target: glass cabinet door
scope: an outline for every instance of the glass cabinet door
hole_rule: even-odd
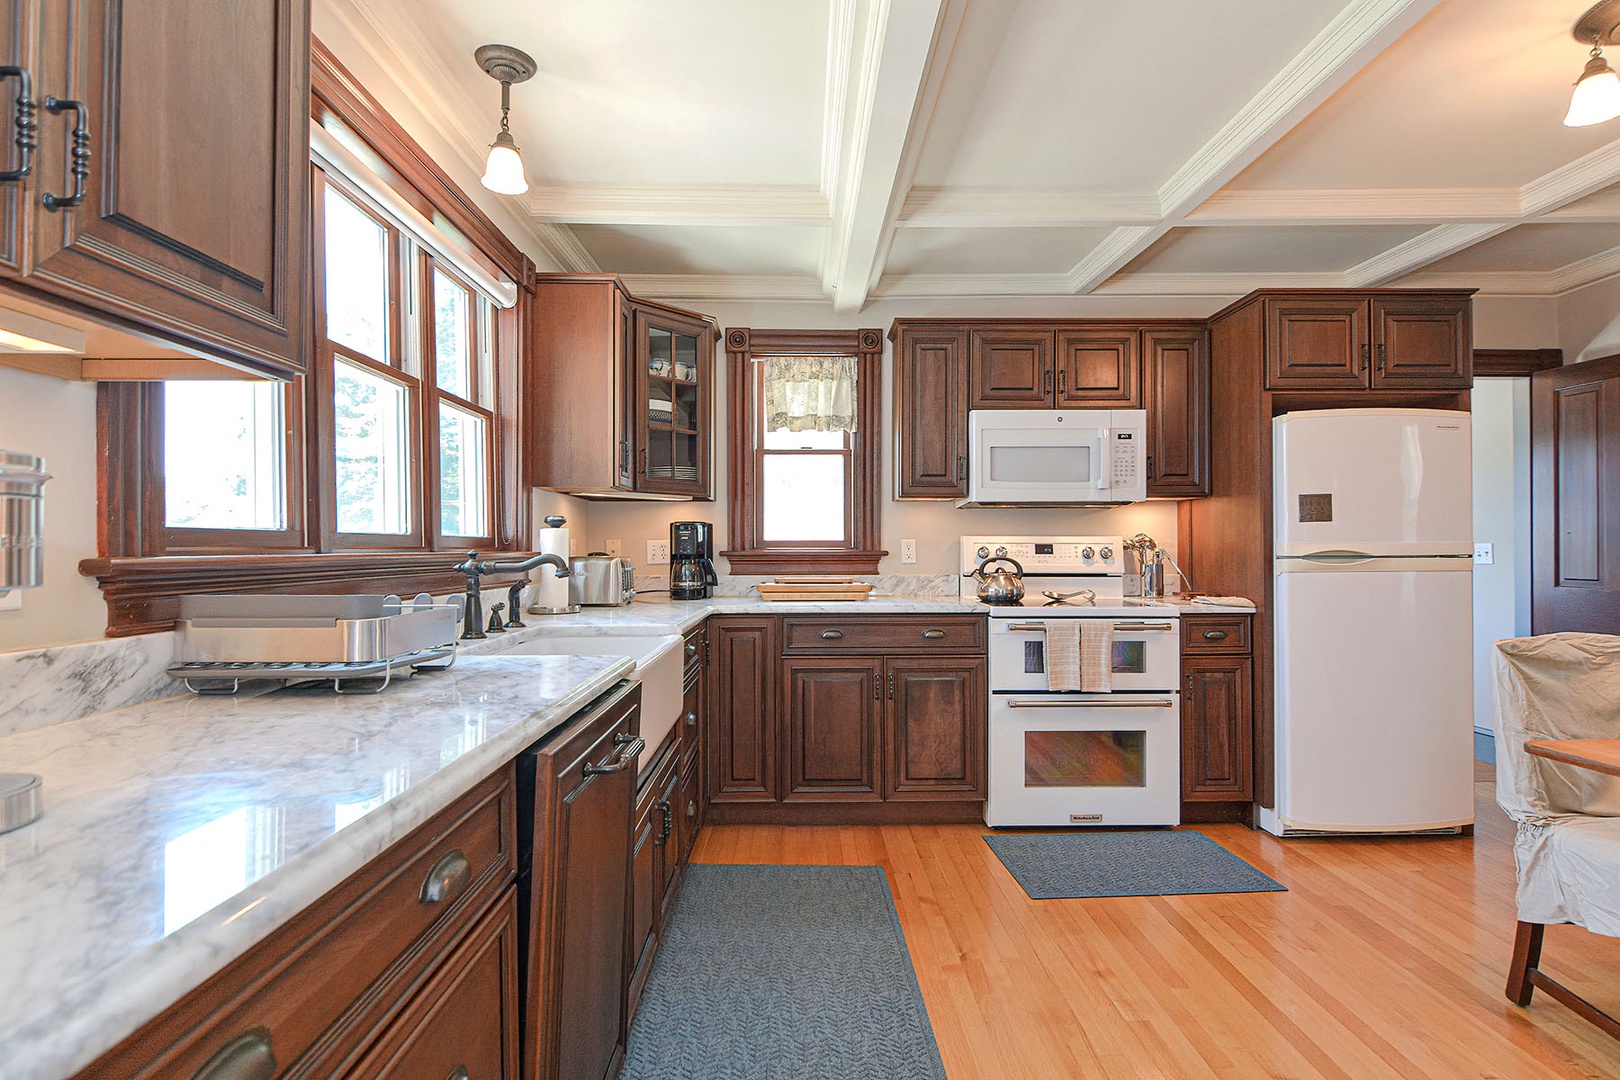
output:
[[[709,392],[712,385],[712,341],[707,324],[637,312],[637,400],[636,423],[639,439],[637,490],[710,497],[708,460],[709,426]]]

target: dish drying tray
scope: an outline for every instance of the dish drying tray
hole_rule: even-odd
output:
[[[176,661],[167,671],[194,693],[236,693],[249,678],[285,681],[330,680],[338,693],[380,693],[399,673],[412,673],[421,668],[448,668],[454,661],[459,611],[451,604],[437,604],[425,593],[405,602],[395,595],[339,596],[268,595],[183,597],[177,626]],[[348,682],[374,682],[363,689],[344,689]]]
[[[755,587],[762,599],[769,601],[839,601],[864,600],[873,591],[874,585],[852,579],[800,578],[779,578],[772,581],[758,583]]]

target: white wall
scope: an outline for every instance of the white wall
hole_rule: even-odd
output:
[[[1474,710],[1476,730],[1489,734],[1492,729],[1491,645],[1500,638],[1522,636],[1530,633],[1529,381],[1525,378],[1479,380],[1472,393],[1473,435],[1473,535],[1475,543],[1492,543],[1494,562],[1490,565],[1475,564],[1473,577],[1475,684]]]
[[[102,637],[107,614],[94,578],[80,576],[77,562],[97,553],[97,532],[95,386],[68,382],[0,367],[0,448],[42,456],[52,477],[43,487],[45,557],[44,584],[22,592],[22,610],[0,611],[0,650],[64,643]]]
[[[1563,349],[1565,362],[1572,363],[1620,353],[1620,277],[1615,277],[1569,293],[1558,300],[1558,345]]]

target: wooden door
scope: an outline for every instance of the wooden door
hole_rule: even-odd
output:
[[[32,285],[119,317],[152,326],[205,352],[278,373],[303,370],[309,232],[309,33],[307,0],[64,0],[40,6],[44,21],[35,95],[78,102],[81,108],[39,113],[40,143],[34,182]],[[90,154],[75,178],[75,141]]]
[[[968,409],[1049,407],[1053,401],[1055,382],[1052,357],[1054,341],[1053,332],[1011,328],[974,329],[970,335]]]
[[[777,672],[781,662],[776,618],[772,616],[721,616],[710,619],[709,634],[712,658],[705,744],[710,802],[778,802],[780,787],[777,771]]]
[[[881,800],[879,714],[882,709],[882,662],[876,659],[796,658],[784,662],[787,787],[784,802],[873,801]]]
[[[1141,406],[1140,358],[1138,352],[1138,332],[1134,329],[1065,330],[1057,332],[1055,404],[1061,408],[1137,408]]]
[[[17,125],[23,107],[19,102],[24,98],[36,104],[39,91],[34,86],[34,54],[36,4],[23,0],[0,0],[0,65],[16,69],[0,80],[0,102],[5,108],[0,114],[0,230],[0,277],[17,277],[24,271],[24,228],[32,185],[32,175],[37,169],[38,155],[23,147]]]
[[[967,331],[903,328],[896,337],[894,353],[894,411],[896,427],[896,459],[895,492],[897,498],[965,498],[967,494]]]
[[[884,796],[891,801],[955,800],[985,797],[985,774],[987,695],[986,661],[982,658],[946,657],[890,658],[886,663],[886,678],[890,687],[884,737],[887,746]]]
[[[1200,326],[1183,329],[1153,329],[1142,332],[1144,403],[1147,414],[1147,488],[1149,496],[1180,498],[1209,495],[1210,376],[1207,335]]]
[[[1471,300],[1466,296],[1375,297],[1371,304],[1373,360],[1371,386],[1375,389],[1470,389],[1472,380]]]
[[[635,486],[638,491],[708,498],[711,494],[709,468],[711,391],[713,372],[713,339],[707,324],[638,305],[635,315],[634,371],[627,383],[634,386],[636,407],[630,428],[635,442]]]
[[[1535,635],[1570,630],[1620,635],[1620,461],[1620,355],[1540,372],[1531,378],[1532,502],[1532,629]]]
[[[1368,303],[1365,299],[1333,299],[1315,297],[1296,299],[1280,298],[1264,300],[1266,311],[1266,390],[1310,389],[1359,389],[1367,387],[1371,355]]]
[[[1239,801],[1252,799],[1253,661],[1247,656],[1202,656],[1183,658],[1184,696],[1182,704],[1182,798],[1186,801]]]

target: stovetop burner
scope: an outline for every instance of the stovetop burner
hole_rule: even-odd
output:
[[[969,575],[988,558],[1011,558],[1022,567],[1025,596],[1018,604],[986,606],[991,618],[1029,617],[1036,608],[1047,617],[1098,618],[1128,618],[1133,616],[1178,617],[1180,609],[1156,600],[1124,596],[1124,546],[1122,537],[995,537],[978,536],[961,538],[961,571]],[[969,601],[976,598],[977,581],[968,575],[962,578],[961,596]]]

